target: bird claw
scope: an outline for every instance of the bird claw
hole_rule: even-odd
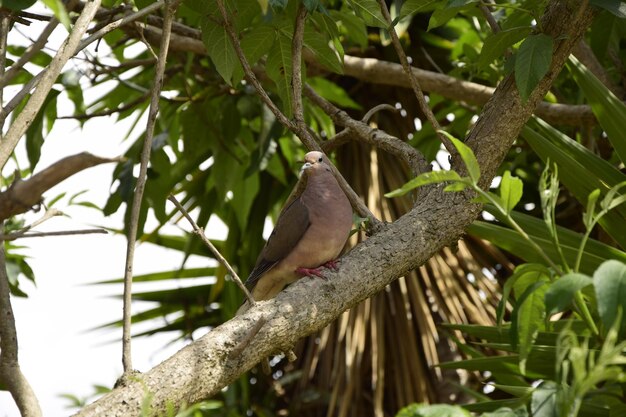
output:
[[[327,278],[323,275],[321,271],[320,272],[321,267],[315,268],[305,268],[301,267],[296,269],[296,273],[297,273],[303,276],[314,277],[318,277],[327,280]]]
[[[321,266],[316,268],[307,268],[301,267],[296,269],[296,273],[297,273],[303,276],[314,277],[318,277],[327,280],[320,269],[325,268],[334,271],[338,271],[338,266],[339,260],[330,260]]]

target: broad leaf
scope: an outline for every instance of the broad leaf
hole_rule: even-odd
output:
[[[526,101],[539,82],[545,75],[549,68],[552,57],[553,41],[551,37],[541,34],[528,36],[521,45],[515,60],[515,78],[519,93],[522,101]]]
[[[523,27],[517,27],[501,31],[491,35],[485,40],[479,57],[477,63],[479,68],[484,68],[498,58],[502,57],[507,49],[508,48],[525,38],[531,32],[532,28],[525,26]]]
[[[501,203],[506,212],[510,213],[520,200],[523,192],[523,182],[519,178],[511,176],[511,172],[507,170],[502,177],[500,185],[500,197]]]
[[[551,284],[546,292],[545,297],[546,310],[548,316],[558,312],[565,311],[572,303],[575,293],[580,290],[593,283],[592,278],[586,275],[578,273],[569,273],[559,278]]]
[[[606,332],[614,323],[621,308],[622,315],[626,310],[626,264],[614,260],[610,260],[602,264],[593,275],[593,280],[598,306],[598,311]],[[620,333],[622,337],[626,334],[626,320],[622,320],[620,328]]]
[[[218,72],[226,82],[231,85],[233,72],[237,63],[237,57],[234,49],[224,27],[211,19],[204,19],[202,22],[202,38],[207,50],[207,52]]]
[[[356,14],[364,20],[367,26],[372,26],[382,28],[386,28],[389,26],[382,14],[379,3],[375,0],[349,0],[349,3],[354,10]]]
[[[400,188],[386,194],[385,197],[390,198],[404,195],[410,191],[421,186],[449,181],[460,181],[463,179],[454,171],[434,171],[421,174],[417,177],[409,181]]]

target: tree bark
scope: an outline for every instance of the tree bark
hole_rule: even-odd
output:
[[[141,414],[143,398],[150,397],[150,413],[164,413],[168,405],[176,407],[196,402],[214,395],[268,355],[289,350],[297,340],[325,327],[347,309],[385,288],[389,283],[425,262],[444,246],[454,244],[480,212],[481,206],[471,202],[471,195],[443,192],[443,186],[435,186],[422,193],[421,199],[411,211],[358,246],[342,258],[340,269],[335,273],[328,272],[328,281],[303,279],[288,288],[271,301],[259,302],[258,306],[216,328],[126,386],[117,388],[76,414],[80,416],[132,416]],[[513,77],[507,77],[498,87],[484,109],[479,120],[466,141],[473,149],[481,166],[481,184],[489,184],[504,156],[526,122],[555,79],[573,47],[591,23],[593,13],[587,8],[579,9],[578,1],[552,1],[546,10],[542,26],[556,42],[550,70],[525,104],[521,102]],[[247,341],[247,336],[261,317],[267,320],[253,339]]]

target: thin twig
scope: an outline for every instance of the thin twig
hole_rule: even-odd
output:
[[[293,92],[292,96],[292,107],[295,123],[299,130],[306,129],[306,125],[304,121],[302,94],[302,52],[304,29],[307,10],[303,3],[300,3],[297,13],[292,41],[292,88]]]
[[[10,241],[18,239],[27,238],[39,237],[62,236],[78,235],[95,234],[108,234],[107,230],[101,229],[81,229],[77,230],[69,230],[61,231],[41,232],[18,233],[4,234],[0,234],[0,241]]]
[[[230,21],[222,0],[217,0],[217,5],[223,19],[223,24],[238,57],[243,67],[246,78],[255,89],[262,102],[267,105],[280,123],[295,134],[309,150],[315,150],[323,152],[320,146],[315,140],[307,128],[303,128],[287,118],[287,116],[276,106],[262,86],[251,67],[242,49],[237,35]],[[329,163],[334,175],[356,212],[362,217],[370,219],[369,224],[373,230],[378,229],[381,223],[361,200],[332,163]]]
[[[479,4],[479,8],[489,25],[491,29],[494,34],[500,32],[501,29],[498,23],[495,19],[488,6],[489,1],[482,2],[482,0]]]
[[[369,110],[366,113],[361,120],[362,122],[367,123],[369,122],[372,116],[378,112],[385,110],[398,113],[396,112],[400,111],[395,106],[388,104],[380,104],[378,105],[373,107]]]
[[[226,268],[233,278],[235,282],[245,295],[251,306],[257,305],[252,295],[248,290],[241,279],[228,262],[206,236],[203,229],[199,227],[186,210],[175,197],[174,195],[170,195],[168,198],[188,221],[196,234],[200,237],[203,242],[211,251],[222,265]]]
[[[3,12],[0,12],[0,75],[0,79],[4,78],[6,64],[7,42],[10,20],[8,15]],[[3,87],[4,86],[0,85],[0,114],[3,109]],[[4,119],[0,123],[0,141],[3,137],[3,131]]]
[[[64,215],[61,211],[55,208],[50,209],[45,211],[44,215],[39,219],[17,231],[5,236],[12,236],[11,239],[2,238],[2,240],[13,240],[25,234],[32,229],[37,226],[54,217]]]
[[[32,57],[40,51],[46,44],[51,34],[57,26],[59,22],[56,18],[52,18],[43,30],[35,42],[27,48],[17,61],[0,77],[0,87],[3,87],[10,83],[13,79],[23,67],[25,64],[30,62]]]
[[[134,13],[128,15],[117,21],[110,23],[85,39],[78,45],[73,55],[75,55],[92,43],[100,39],[107,34],[121,26],[125,25],[143,17],[147,14],[151,13],[163,7],[165,3],[165,0],[160,0]],[[20,103],[38,84],[41,79],[46,73],[47,69],[40,72],[27,83],[22,88],[0,111],[0,124],[2,124],[6,118]]]
[[[18,357],[18,341],[14,315],[11,304],[9,282],[6,267],[6,260],[4,244],[0,244],[0,317],[3,317],[0,321],[0,380],[2,380],[4,386],[11,394],[22,416],[27,416],[40,417],[42,414],[38,401],[34,392],[20,369]]]
[[[261,316],[255,324],[241,341],[241,342],[232,349],[229,354],[229,357],[236,357],[240,355],[258,333],[267,321],[266,316]]]
[[[102,0],[94,0],[87,3],[75,24],[72,31],[66,39],[48,67],[38,84],[36,89],[9,129],[4,139],[0,144],[0,170],[3,168],[13,151],[41,108],[52,87],[66,62],[75,54],[76,48],[98,9]]]
[[[84,113],[80,114],[65,116],[58,116],[57,119],[67,119],[84,120],[88,120],[94,118],[107,116],[124,111],[130,109],[146,100],[146,99],[150,94],[149,90],[141,96],[127,103],[116,108],[93,113],[89,114]]]
[[[304,89],[305,95],[314,103],[330,116],[334,123],[347,128],[353,133],[352,137],[360,138],[361,141],[371,144],[384,150],[392,154],[406,162],[411,170],[412,174],[416,176],[429,170],[429,166],[422,154],[414,148],[405,142],[381,130],[373,128],[366,123],[351,118],[346,112],[341,110],[317,94],[310,86],[306,85]]]
[[[155,124],[159,108],[159,101],[165,69],[172,23],[176,9],[180,1],[175,0],[166,2],[166,6],[163,33],[153,82],[151,100],[143,147],[141,155],[140,170],[133,198],[127,242],[127,248],[124,281],[123,302],[123,325],[122,348],[122,359],[124,374],[132,373],[131,342],[131,326],[132,280],[133,264],[141,204],[147,178],[147,168],[151,151]]]
[[[417,79],[414,75],[403,48],[402,48],[386,4],[384,0],[378,0],[381,11],[389,26],[388,30],[391,40],[405,72],[409,79],[412,88],[416,96],[420,108],[430,122],[444,146],[452,157],[453,161],[459,161],[458,153],[451,140],[439,131],[443,130],[426,101],[422,90]]]

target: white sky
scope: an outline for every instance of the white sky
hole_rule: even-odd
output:
[[[72,412],[66,408],[68,400],[59,397],[63,392],[81,397],[93,394],[93,384],[99,384],[111,387],[121,372],[121,329],[102,331],[88,331],[97,326],[121,318],[121,299],[110,297],[122,293],[122,286],[85,286],[92,282],[123,276],[126,246],[125,237],[108,234],[24,239],[16,242],[29,248],[21,251],[31,257],[29,263],[34,270],[37,282],[36,288],[23,279],[24,288],[29,295],[28,299],[12,298],[19,340],[19,357],[22,370],[34,389],[46,416],[65,416]],[[101,156],[119,156],[132,144],[122,140],[131,125],[129,119],[116,123],[114,116],[90,120],[81,131],[74,121],[58,120],[45,142],[37,169],[41,169],[66,156],[85,151]],[[76,206],[67,206],[68,197],[82,190],[89,190],[81,197],[102,207],[108,198],[114,163],[91,168],[74,176],[45,194],[48,200],[66,190],[68,195],[54,206],[71,217],[51,219],[36,229],[43,231],[89,228],[95,225],[122,228],[122,212],[106,219],[97,210]],[[184,342],[169,344],[175,334],[133,339],[133,365],[137,370],[146,371],[180,349]],[[180,253],[145,244],[137,247],[134,272],[139,274],[177,268],[183,259]],[[0,417],[19,416],[18,410],[8,392],[0,390]],[[221,222],[212,220],[207,229],[209,237],[224,238],[225,228]],[[72,104],[60,98],[57,114],[66,115],[72,113]],[[208,267],[206,258],[191,257],[186,266]],[[134,304],[134,312],[146,309],[148,304]],[[26,160],[22,142],[18,154],[22,162]],[[32,220],[41,217],[42,212],[28,216]],[[173,234],[178,230],[172,226],[164,230]],[[86,93],[86,102],[98,96]],[[5,100],[11,97],[11,89],[5,91]],[[38,29],[28,28],[31,37]],[[140,130],[146,128],[144,122],[137,125]],[[4,175],[14,169],[7,165]],[[199,284],[199,280],[191,280],[188,284]]]

